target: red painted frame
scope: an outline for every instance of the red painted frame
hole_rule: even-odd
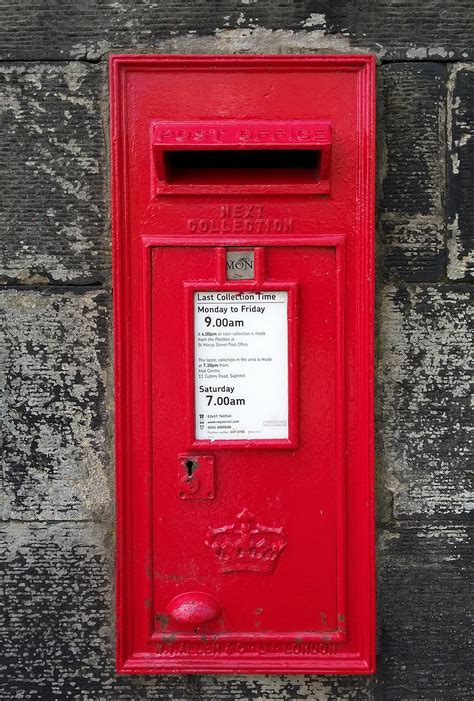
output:
[[[296,449],[298,444],[297,378],[298,372],[297,335],[297,319],[288,316],[289,412],[290,439],[250,440],[239,441],[227,440],[194,440],[194,427],[195,423],[194,404],[193,307],[192,296],[195,291],[206,290],[289,290],[288,311],[292,310],[294,315],[297,308],[297,283],[265,280],[263,257],[262,253],[265,246],[282,247],[313,247],[334,248],[336,252],[337,306],[338,331],[337,336],[338,371],[336,376],[337,394],[339,398],[336,432],[337,468],[337,544],[336,555],[338,563],[337,593],[338,627],[334,632],[309,632],[265,634],[265,644],[272,641],[275,646],[290,645],[296,640],[303,645],[324,646],[316,649],[330,650],[329,644],[342,643],[347,639],[346,617],[346,538],[344,457],[345,447],[344,406],[345,402],[344,343],[344,305],[345,237],[336,235],[311,238],[283,237],[268,239],[232,239],[232,248],[255,248],[256,272],[255,280],[227,280],[225,270],[225,250],[224,241],[187,238],[151,236],[143,237],[143,264],[146,271],[143,292],[143,303],[148,325],[150,317],[149,301],[151,296],[152,266],[151,256],[154,249],[167,246],[180,247],[208,246],[215,249],[218,275],[214,281],[187,282],[183,283],[186,305],[187,388],[187,419],[189,452],[215,450]],[[263,651],[262,635],[245,633],[221,633],[218,638],[221,643],[229,645],[252,646]],[[165,653],[170,641],[170,634],[157,632],[152,626],[148,644],[157,645]],[[147,388],[152,386],[151,347],[145,370]],[[198,644],[203,641],[201,635],[186,634],[186,644]],[[150,603],[155,594],[150,588]],[[147,419],[151,424],[151,410]],[[145,335],[151,339],[151,330]],[[155,610],[151,603],[150,610]]]
[[[298,363],[296,318],[297,300],[297,282],[261,282],[256,284],[252,281],[242,282],[238,285],[230,281],[222,282],[211,281],[200,283],[190,282],[185,284],[187,300],[188,332],[187,336],[188,356],[188,402],[188,444],[190,449],[206,450],[206,446],[216,450],[243,449],[259,449],[280,448],[293,449],[297,448],[297,424],[298,420],[297,397],[297,367]],[[200,291],[284,291],[288,291],[288,425],[288,438],[284,439],[204,440],[195,439],[194,352],[194,293]],[[216,249],[222,251],[226,249]]]
[[[335,245],[343,251],[344,236],[339,234],[308,237],[305,230],[297,237],[213,237],[211,242],[202,236],[188,236],[180,244],[175,236],[151,235],[130,236],[130,205],[126,174],[129,168],[126,152],[128,136],[124,113],[126,76],[128,71],[154,71],[163,67],[176,70],[204,70],[209,66],[232,70],[253,71],[269,63],[282,71],[351,71],[357,73],[358,89],[357,138],[357,188],[359,205],[356,224],[357,236],[350,250],[357,283],[350,290],[356,301],[356,328],[361,329],[352,348],[347,349],[341,326],[340,367],[344,369],[348,353],[351,370],[349,387],[350,401],[359,419],[356,434],[352,425],[347,448],[357,469],[357,488],[363,503],[349,514],[358,513],[360,541],[351,544],[351,558],[357,557],[357,575],[364,584],[357,596],[357,618],[366,621],[359,634],[359,654],[337,653],[330,647],[346,639],[345,614],[341,612],[340,629],[332,636],[310,635],[301,642],[315,646],[300,656],[286,646],[300,645],[298,635],[275,634],[275,653],[268,655],[268,649],[259,650],[258,635],[244,655],[235,656],[231,647],[227,656],[211,652],[213,672],[221,672],[370,673],[374,671],[375,616],[374,609],[373,494],[373,408],[372,404],[373,302],[374,106],[374,59],[370,56],[271,56],[129,56],[111,56],[111,119],[114,275],[117,503],[117,667],[121,673],[202,673],[211,669],[205,654],[193,646],[198,642],[190,635],[188,648],[180,655],[162,657],[160,646],[168,641],[154,631],[154,623],[145,611],[154,609],[148,602],[143,609],[139,601],[152,602],[153,588],[144,570],[151,553],[151,517],[153,510],[150,483],[152,458],[149,372],[151,367],[150,324],[151,251],[154,246],[200,245],[248,247],[271,245]],[[338,531],[343,540],[348,526],[346,522],[343,469],[339,472]],[[138,406],[132,410],[140,412],[140,435],[131,422],[130,411],[135,382],[147,407]],[[138,313],[132,306],[130,290],[141,286],[142,311]],[[342,401],[338,420],[341,436],[346,426],[346,405]],[[337,579],[343,612],[346,578],[342,572]],[[130,349],[134,333],[141,361],[136,363]],[[244,288],[242,281],[228,282],[229,289]],[[343,309],[346,285],[342,282],[339,299]],[[341,396],[347,383],[343,375],[338,379]],[[346,453],[341,442],[339,460],[344,467]],[[342,545],[342,570],[346,562]],[[144,643],[136,649],[136,639]],[[267,282],[269,288],[277,289],[273,283]]]

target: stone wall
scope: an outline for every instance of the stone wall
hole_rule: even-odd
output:
[[[474,140],[471,135],[474,100],[474,14],[470,0],[410,2],[355,0],[205,0],[29,1],[0,0],[0,197],[3,402],[2,554],[4,602],[0,634],[6,669],[0,699],[79,699],[124,701],[129,699],[220,700],[468,699],[473,692],[468,685],[469,587],[468,502],[469,358],[472,342],[468,317],[473,263],[470,240],[474,226]],[[118,677],[114,672],[113,573],[113,440],[110,245],[107,133],[107,54],[128,52],[263,53],[373,52],[378,56],[379,156],[378,166],[377,417],[379,636],[378,672],[375,678],[288,676]]]

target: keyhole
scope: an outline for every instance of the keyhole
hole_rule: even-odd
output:
[[[195,461],[191,459],[187,460],[186,459],[185,465],[188,475],[189,478],[192,478],[195,465]]]

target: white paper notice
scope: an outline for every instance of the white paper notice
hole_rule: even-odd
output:
[[[198,440],[288,439],[288,293],[284,291],[256,292],[203,291],[194,293],[195,409],[196,422],[195,431]]]

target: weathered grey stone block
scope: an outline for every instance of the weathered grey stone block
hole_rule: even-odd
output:
[[[382,225],[382,237],[379,243],[383,257],[385,277],[394,281],[417,282],[430,282],[442,280],[444,276],[446,263],[445,242],[445,225],[435,217],[416,216],[406,219],[397,215],[392,218],[384,218]]]
[[[73,281],[89,283],[104,279],[109,267],[109,244],[105,212],[105,164],[104,139],[100,110],[101,77],[99,67],[76,62],[63,64],[41,64],[3,65],[0,69],[0,187],[2,194],[0,209],[0,233],[1,247],[0,280],[25,283]]]
[[[445,269],[445,238],[446,230],[443,206],[443,196],[445,188],[445,124],[446,68],[438,63],[417,64],[403,63],[382,66],[379,72],[380,129],[379,134],[380,167],[379,172],[383,193],[381,205],[382,246],[385,256],[385,267],[389,277],[409,281],[434,281],[443,278]]]
[[[447,207],[449,224],[448,245],[448,277],[456,280],[473,278],[474,272],[474,95],[474,65],[454,65],[449,80],[448,109],[448,198]]]
[[[351,0],[322,0],[316,4],[310,0],[286,1],[276,3],[272,0],[198,0],[192,3],[181,0],[159,2],[119,0],[115,2],[106,2],[65,0],[60,8],[51,0],[44,2],[37,0],[19,5],[11,0],[3,0],[0,34],[1,58],[13,60],[35,59],[40,60],[98,58],[106,52],[136,50],[204,53],[219,50],[231,53],[240,47],[248,51],[281,53],[301,50],[352,51],[369,50],[386,59],[405,60],[469,60],[473,55],[474,20],[470,0],[453,0],[448,4],[442,0],[432,0],[424,3],[362,0],[356,4]],[[202,36],[216,34],[217,43],[208,43]]]
[[[188,683],[185,677],[119,677],[114,670],[114,635],[112,619],[112,589],[113,573],[110,552],[110,534],[102,526],[89,523],[62,523],[57,524],[37,523],[12,523],[2,529],[1,565],[4,570],[1,632],[3,661],[6,667],[0,699],[39,699],[46,701],[57,699],[84,699],[88,701],[134,701],[138,699],[175,699],[179,701],[193,698],[188,692]]]
[[[370,677],[318,677],[309,675],[303,676],[294,675],[242,676],[201,676],[199,700],[216,699],[220,701],[290,701],[300,699],[305,699],[313,701],[347,701],[351,700],[366,701],[374,699],[375,680]]]
[[[380,96],[383,102],[383,124],[386,148],[386,172],[383,182],[383,215],[439,215],[442,211],[441,188],[444,182],[444,112],[446,69],[440,64],[435,63],[417,64],[404,63],[384,65],[379,69],[382,91]]]
[[[82,293],[60,291],[56,293],[22,292],[11,290],[0,293],[3,360],[4,378],[2,394],[3,452],[3,518],[42,519],[72,519],[95,518],[110,511],[109,449],[105,433],[107,414],[105,391],[108,357],[108,299],[104,292],[91,291]]]
[[[379,588],[378,602],[380,635],[378,663],[378,697],[384,701],[399,701],[403,699],[466,699],[472,696],[471,654],[472,630],[470,623],[472,566],[470,535],[467,527],[441,526],[426,528],[397,529],[380,534],[378,552]]]
[[[423,286],[412,285],[399,288],[390,285],[382,291],[378,312],[379,325],[378,410],[377,424],[380,466],[385,487],[393,496],[395,518],[422,518],[428,516],[456,516],[468,513],[470,498],[469,468],[472,457],[472,443],[469,437],[472,354],[472,325],[470,305],[472,290],[467,286]]]

